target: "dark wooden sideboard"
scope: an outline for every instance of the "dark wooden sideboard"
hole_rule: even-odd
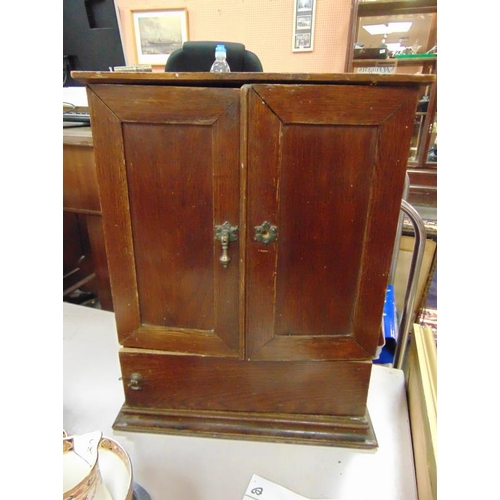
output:
[[[214,74],[178,73],[130,74],[77,72],[72,76],[87,85],[96,165],[118,336],[125,400],[113,428],[126,431],[159,432],[369,448],[378,446],[366,405],[372,360],[379,344],[382,312],[401,204],[413,120],[420,86],[434,78],[429,76],[315,75],[248,73]]]
[[[113,306],[102,225],[101,212],[91,130],[90,127],[69,127],[63,129],[63,256],[64,260],[63,271],[63,295],[69,296],[73,292],[77,290],[91,293],[98,298],[101,308],[112,312]]]

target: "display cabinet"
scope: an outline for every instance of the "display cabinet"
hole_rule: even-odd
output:
[[[74,77],[87,85],[104,232],[118,336],[125,402],[114,424],[114,429],[372,448],[378,445],[366,405],[373,356],[379,344],[382,312],[397,227],[415,109],[421,86],[432,82],[433,76],[307,75],[254,73],[206,74],[185,73],[129,74],[75,72]]]
[[[437,0],[368,1],[354,0],[353,4],[351,29],[346,60],[346,71],[360,73],[431,74],[437,76]],[[413,134],[408,156],[407,168],[410,180],[409,202],[419,205],[436,206],[437,200],[437,80],[433,84],[422,87],[416,110],[413,128]],[[378,58],[366,59],[365,54],[381,56]]]

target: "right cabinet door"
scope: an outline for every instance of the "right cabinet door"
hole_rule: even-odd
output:
[[[246,358],[253,360],[318,360],[371,359],[377,350],[383,306],[396,233],[417,94],[415,89],[361,85],[247,85],[243,89],[247,110],[247,137],[243,160],[246,170],[246,202],[243,216],[246,226]]]

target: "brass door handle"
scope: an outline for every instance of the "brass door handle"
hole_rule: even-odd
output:
[[[223,267],[227,267],[231,259],[228,253],[229,243],[238,240],[237,234],[238,226],[231,226],[229,222],[225,221],[222,225],[215,225],[215,239],[220,241],[222,246],[222,254],[219,259]]]

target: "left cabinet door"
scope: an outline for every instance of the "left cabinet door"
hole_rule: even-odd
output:
[[[220,89],[96,84],[88,86],[88,91],[105,236],[119,340],[122,346],[207,355],[238,357],[241,351],[239,272],[239,178],[240,112],[238,89]],[[222,264],[223,242],[216,238],[217,228],[227,222],[234,230],[227,247],[228,265]]]

